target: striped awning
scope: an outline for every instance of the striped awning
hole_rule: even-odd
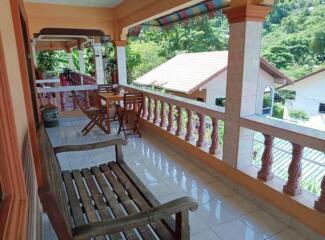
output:
[[[155,19],[149,21],[133,27],[129,29],[128,36],[138,36],[142,29],[150,27],[158,27],[167,28],[175,23],[182,22],[187,23],[191,18],[204,15],[206,14],[212,17],[215,16],[216,11],[225,7],[228,6],[230,1],[224,0],[207,0],[205,1],[190,7],[177,11],[165,16]]]

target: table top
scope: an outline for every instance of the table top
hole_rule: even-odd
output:
[[[123,100],[124,96],[124,95],[120,93],[121,94],[105,93],[101,93],[97,94],[103,99],[108,100],[114,100],[112,101],[116,100],[115,101],[119,100]]]

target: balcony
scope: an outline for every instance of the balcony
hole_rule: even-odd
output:
[[[199,204],[199,210],[191,215],[191,236],[195,239],[207,238],[212,239],[302,239],[311,233],[302,223],[295,218],[295,214],[311,214],[315,219],[322,218],[321,208],[316,212],[318,199],[321,193],[321,182],[325,173],[323,135],[318,131],[259,116],[241,118],[241,126],[253,134],[254,147],[252,149],[250,164],[232,169],[223,160],[223,125],[226,120],[224,109],[219,107],[209,108],[203,103],[128,85],[120,85],[126,91],[142,91],[146,100],[142,111],[141,127],[143,138],[129,137],[128,144],[124,149],[126,161],[135,173],[160,201],[164,202],[182,196],[192,196]],[[97,128],[84,137],[80,131],[87,121],[76,112],[72,118],[70,113],[64,112],[59,127],[48,129],[52,143],[56,145],[77,144],[104,140],[109,136]],[[60,154],[60,163],[64,169],[80,169],[103,163],[108,160],[106,156],[113,156],[113,149],[90,151],[86,153]],[[47,221],[43,232],[47,238],[55,234]],[[84,97],[84,104],[89,105],[87,90],[80,90],[79,95]],[[283,206],[289,204],[298,206],[298,212],[291,212]],[[292,177],[292,169],[295,162],[297,170],[302,179]],[[112,134],[116,134],[118,125],[114,124]],[[300,148],[303,152],[301,157],[296,155]],[[284,202],[275,203],[270,199],[278,199]],[[320,235],[314,234],[312,239],[320,239]],[[292,188],[286,188],[290,179]],[[73,107],[69,110],[79,110]],[[237,229],[234,233],[229,230]],[[68,93],[65,98],[70,99]]]

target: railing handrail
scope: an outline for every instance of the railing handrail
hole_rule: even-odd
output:
[[[40,88],[42,87],[37,87],[37,93],[49,93],[62,92],[79,91],[95,90],[97,89],[97,85],[73,85],[69,86],[65,86],[53,87],[48,87]]]
[[[283,121],[275,119],[266,118],[262,116],[255,115],[255,116],[242,117],[240,120],[240,125],[243,127],[260,132],[279,138],[289,141],[289,142],[299,144],[303,146],[312,148],[320,151],[325,152],[325,132],[320,130],[310,128],[303,126],[297,125]]]
[[[214,117],[220,120],[224,120],[225,116],[223,107],[216,106],[214,107],[209,106],[205,103],[177,96],[171,94],[161,93],[159,92],[146,89],[132,85],[124,84],[120,84],[119,86],[123,88],[128,89],[139,91],[144,93],[146,96],[151,98],[160,100],[166,103],[170,103],[177,106],[196,112],[200,114],[212,117]]]

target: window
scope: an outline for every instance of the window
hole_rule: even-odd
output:
[[[320,103],[319,108],[319,112],[321,113],[325,113],[325,103]]]
[[[215,101],[215,105],[223,107],[225,106],[225,103],[226,99],[224,98],[216,98]]]

